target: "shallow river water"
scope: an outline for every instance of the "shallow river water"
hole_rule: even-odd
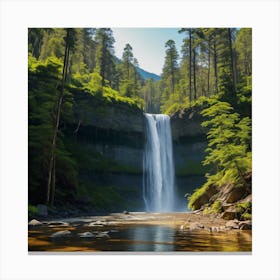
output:
[[[49,221],[40,226],[29,227],[28,238],[28,246],[30,252],[38,252],[42,251],[57,252],[117,252],[251,252],[252,248],[252,236],[251,231],[247,231],[235,230],[223,232],[210,232],[206,230],[196,231],[180,230],[180,225],[184,220],[184,216],[181,212],[180,214],[145,214],[123,215],[73,218],[60,220],[68,223],[63,225],[50,225]],[[64,230],[68,230],[72,233],[67,236],[56,238],[51,237],[52,234]],[[87,238],[82,238],[78,235],[85,232],[91,232],[94,236]],[[97,223],[90,226],[90,222]],[[105,235],[98,237],[100,233]]]

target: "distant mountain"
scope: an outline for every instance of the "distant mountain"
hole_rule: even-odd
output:
[[[139,67],[136,68],[139,74],[140,74],[142,78],[146,80],[151,78],[155,80],[156,81],[160,80],[161,78],[161,77],[153,73],[151,73]]]
[[[147,71],[139,67],[136,67],[136,68],[138,72],[144,80],[146,80],[151,78],[155,80],[156,81],[160,80],[161,78],[160,76],[153,73]],[[115,56],[114,55],[115,62],[119,64],[122,60],[119,58]]]

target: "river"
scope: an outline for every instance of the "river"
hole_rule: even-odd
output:
[[[28,239],[28,244],[29,252],[170,252],[246,252],[250,253],[252,250],[252,231],[232,230],[212,232],[206,229],[211,222],[216,225],[222,222],[219,220],[212,220],[186,213],[134,213],[125,214],[118,213],[100,216],[91,216],[45,221],[40,226],[29,226]],[[188,219],[199,220],[204,223],[205,227],[203,230],[182,230],[181,226]],[[52,237],[55,232],[68,231],[67,235],[59,237]],[[85,238],[84,233],[91,235]]]

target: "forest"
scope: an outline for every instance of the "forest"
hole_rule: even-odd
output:
[[[252,30],[248,28],[182,28],[178,31],[185,35],[180,50],[176,49],[176,45],[172,38],[165,43],[165,58],[160,80],[142,76],[137,58],[133,55],[133,47],[128,42],[123,47],[122,59],[117,58],[114,53],[114,34],[111,28],[29,28],[28,35],[28,201],[30,215],[36,214],[36,204],[46,204],[50,209],[63,208],[67,209],[71,205],[88,204],[90,208],[97,211],[108,210],[113,211],[123,205],[123,198],[113,188],[105,190],[100,186],[90,187],[86,182],[80,169],[97,170],[101,172],[126,172],[132,174],[142,174],[142,170],[116,164],[97,150],[87,151],[76,145],[76,138],[90,133],[86,131],[86,120],[81,121],[80,115],[86,111],[97,111],[101,114],[106,114],[104,107],[121,107],[130,112],[164,113],[171,117],[179,112],[190,111],[200,112],[201,126],[205,131],[207,142],[205,158],[200,164],[205,167],[206,182],[189,196],[188,207],[195,210],[207,203],[207,212],[222,212],[221,204],[218,199],[209,202],[204,196],[214,186],[218,189],[230,184],[247,195],[251,193],[252,157],[252,108]],[[238,205],[241,219],[251,219],[251,202]],[[130,133],[127,138],[112,129],[115,141],[129,141]],[[101,142],[104,137],[111,138],[104,131],[96,130]],[[116,119],[112,124],[112,128],[118,124]],[[141,147],[141,136],[139,142]]]

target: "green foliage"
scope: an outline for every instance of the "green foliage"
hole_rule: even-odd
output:
[[[47,177],[50,154],[50,150],[54,126],[54,114],[58,98],[58,86],[62,69],[62,64],[60,60],[54,57],[50,57],[43,61],[38,61],[31,58],[29,62],[28,91],[28,103],[29,101],[28,114],[29,123],[28,130],[28,147],[29,151],[28,155],[29,165],[29,188],[30,200],[37,203],[44,202],[47,181]],[[74,193],[77,186],[77,172],[75,163],[71,157],[71,153],[65,148],[63,141],[63,133],[58,133],[56,160],[56,175],[58,188],[63,192]],[[62,121],[68,120],[72,118],[72,95],[66,91],[63,107]]]
[[[248,213],[243,213],[241,217],[243,220],[252,220],[252,214]]]
[[[222,202],[218,200],[216,200],[211,206],[204,209],[203,214],[207,215],[212,214],[216,214],[221,213],[222,210],[221,205],[222,207]]]
[[[212,209],[214,213],[220,213],[221,211],[221,205],[222,205],[221,201],[217,200],[212,204],[211,209]]]
[[[210,106],[204,109],[201,113],[205,120],[202,124],[202,126],[208,129],[207,136],[208,142],[208,146],[206,150],[207,154],[202,164],[211,168],[210,172],[206,174],[207,182],[199,189],[194,192],[190,198],[189,203],[189,207],[192,208],[195,201],[206,191],[208,186],[213,185],[220,187],[227,184],[232,184],[237,187],[246,185],[245,175],[252,172],[251,132],[251,119],[248,117],[241,118],[239,114],[234,112],[233,108],[229,103],[213,99]]]
[[[251,171],[251,120],[247,117],[240,119],[239,114],[233,112],[233,108],[227,103],[218,101],[200,113],[207,118],[201,125],[208,128],[207,138],[209,142],[206,151],[208,153],[203,163],[205,165],[213,165],[216,171],[207,177],[210,181],[212,176],[217,181],[217,185],[222,185],[226,183],[236,184],[241,183],[245,174]]]
[[[195,108],[194,107],[202,109],[208,107],[215,102],[216,102],[217,98],[216,96],[208,97],[202,96],[198,97],[195,101],[191,102],[190,102],[188,97],[186,97],[182,99],[178,93],[174,93],[176,94],[171,95],[167,101],[161,106],[161,110],[166,114],[171,115],[180,110],[191,108]]]
[[[193,193],[192,195],[188,197],[188,206],[190,209],[194,209],[194,202],[200,197],[206,193],[209,186],[209,184],[205,183],[201,188],[197,188]]]
[[[106,108],[101,105],[111,106],[122,103],[154,113],[164,112],[170,115],[180,110],[193,107],[204,109],[205,121],[203,125],[208,129],[208,141],[207,154],[203,165],[187,166],[178,172],[184,174],[190,174],[192,167],[197,174],[210,169],[204,188],[212,184],[221,185],[230,182],[242,186],[244,174],[251,171],[251,101],[252,97],[251,72],[252,57],[251,29],[243,28],[238,30],[225,28],[191,28],[182,30],[186,35],[183,42],[180,64],[174,42],[170,39],[166,44],[166,57],[161,81],[148,80],[144,83],[137,71],[138,63],[133,55],[131,46],[126,44],[122,61],[113,56],[113,46],[114,40],[112,30],[108,28],[71,28],[71,46],[75,45],[71,52],[68,78],[64,96],[61,123],[58,136],[56,172],[57,182],[57,193],[61,198],[79,191],[78,173],[80,165],[106,172],[140,172],[126,166],[121,166],[93,152],[92,158],[79,159],[72,148],[66,143],[68,135],[64,134],[64,126],[74,122],[74,110],[79,106],[80,111],[100,110],[100,113],[106,115]],[[49,153],[53,134],[54,120],[61,80],[64,56],[66,28],[29,28],[28,33],[28,78],[29,162],[29,192],[31,203],[41,202],[45,189],[49,159]],[[94,96],[99,109],[93,108],[90,102],[74,100],[73,92],[80,92]],[[233,69],[233,57],[230,53],[234,53],[234,60],[235,69]]]
[[[35,216],[38,215],[39,212],[38,211],[37,207],[33,205],[29,204],[28,205],[28,217],[30,218]]]
[[[251,220],[252,218],[252,202],[246,202],[242,203],[235,204],[237,205],[235,206],[239,216],[240,216],[241,219],[246,220]]]

